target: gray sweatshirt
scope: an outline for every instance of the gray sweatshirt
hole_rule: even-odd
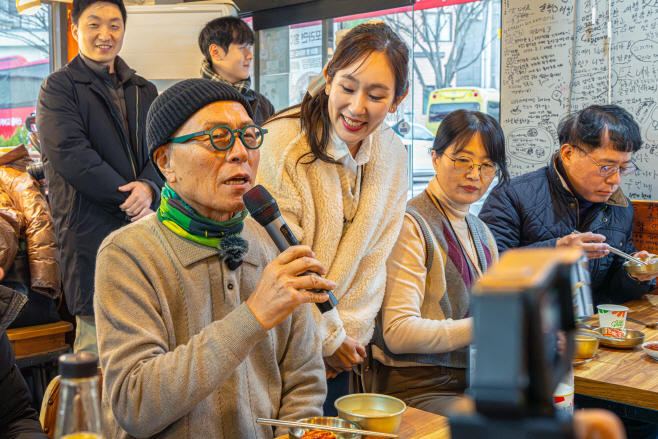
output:
[[[273,427],[257,425],[254,420],[259,417],[293,420],[321,415],[326,392],[326,383],[320,343],[309,305],[302,306],[275,328],[265,331],[244,302],[254,289],[265,267],[278,253],[265,231],[251,219],[247,219],[241,236],[249,242],[249,251],[237,271],[230,271],[218,255],[217,249],[198,244],[174,234],[151,215],[110,235],[99,248],[96,269],[96,289],[94,302],[103,381],[102,407],[104,438],[154,437],[181,438],[273,438]],[[287,433],[282,429],[276,429],[276,436]]]

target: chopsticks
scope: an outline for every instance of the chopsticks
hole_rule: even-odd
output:
[[[576,335],[584,336],[589,337],[596,338],[602,340],[613,341],[617,342],[625,340],[622,338],[618,338],[606,336],[599,334],[593,335],[595,334],[590,334],[578,331],[576,331]]]
[[[395,434],[375,432],[371,431],[338,427],[328,426],[316,424],[287,421],[259,418],[255,421],[259,424],[289,427],[295,427],[314,430],[319,430],[364,435],[391,438],[399,438],[399,436]]]
[[[609,246],[609,251],[615,254],[623,257],[638,264],[643,265],[647,265],[647,263],[630,255],[615,248],[611,246]],[[581,234],[581,232],[575,230],[571,233],[576,234]]]

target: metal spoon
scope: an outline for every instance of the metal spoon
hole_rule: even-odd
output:
[[[650,323],[645,323],[635,319],[627,317],[627,320],[633,321],[634,322],[639,323],[649,328],[654,328],[658,327],[658,322]]]

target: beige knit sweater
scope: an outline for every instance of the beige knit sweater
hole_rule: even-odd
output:
[[[249,218],[241,235],[249,242],[249,251],[237,271],[230,271],[219,258],[217,249],[198,244],[174,234],[151,215],[110,235],[100,247],[96,269],[95,311],[103,381],[102,407],[104,438],[154,437],[163,438],[273,438],[273,428],[255,424],[258,417],[292,420],[322,415],[321,407],[326,395],[326,383],[320,343],[310,312],[310,305],[303,305],[284,321],[269,331],[265,332],[245,303],[260,278],[265,265],[278,254],[263,228]],[[278,429],[275,436],[284,434],[286,430]]]
[[[357,209],[352,224],[341,239],[345,209],[345,203],[338,165],[315,161],[312,165],[296,164],[302,155],[310,151],[306,138],[301,132],[299,119],[282,119],[267,124],[268,133],[262,147],[257,183],[262,184],[276,199],[285,219],[300,242],[310,246],[328,271],[327,278],[336,282],[337,287],[334,293],[339,303],[336,309],[322,315],[313,307],[313,314],[322,338],[323,346],[327,346],[344,333],[365,345],[372,337],[375,317],[382,303],[386,282],[386,260],[396,240],[403,221],[407,190],[407,152],[399,138],[385,122],[372,134],[370,158],[366,166]],[[309,162],[307,155],[300,162]]]

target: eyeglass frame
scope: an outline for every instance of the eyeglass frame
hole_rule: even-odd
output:
[[[497,163],[490,161],[477,165],[471,158],[464,156],[459,156],[458,159],[461,158],[467,159],[471,161],[472,165],[468,171],[464,172],[457,170],[456,165],[456,160],[446,154],[442,154],[449,159],[453,161],[453,166],[456,172],[460,173],[465,174],[469,173],[474,167],[478,167],[478,174],[483,178],[492,179],[496,177],[498,173],[499,168]],[[481,170],[482,166],[487,163],[492,163],[495,167],[495,174],[490,177],[482,175]],[[431,147],[429,150],[430,154],[433,149]]]
[[[571,146],[579,150],[583,153],[595,164],[600,167],[600,176],[606,178],[614,176],[618,171],[620,176],[620,177],[624,177],[628,175],[631,175],[639,170],[639,169],[635,163],[631,161],[631,166],[626,167],[622,168],[618,166],[610,165],[601,165],[592,158],[587,151],[580,147],[576,145],[568,144]],[[611,168],[615,168],[614,171],[607,175],[603,175],[603,168]],[[633,171],[626,174],[621,173],[622,169],[628,169],[632,167],[636,168]]]
[[[213,148],[219,151],[226,151],[232,148],[235,142],[236,137],[235,133],[238,133],[243,145],[248,149],[253,150],[257,150],[262,146],[263,140],[268,131],[268,130],[254,124],[238,129],[234,130],[228,126],[224,125],[218,125],[208,130],[198,132],[169,139],[167,143],[173,143],[182,144],[196,137],[207,135]],[[227,128],[231,134],[231,141],[228,147],[222,149],[215,145],[214,141],[212,139],[212,132],[219,128]],[[251,127],[255,127],[261,132],[262,136],[260,144],[255,148],[248,146],[244,138],[244,130]]]

